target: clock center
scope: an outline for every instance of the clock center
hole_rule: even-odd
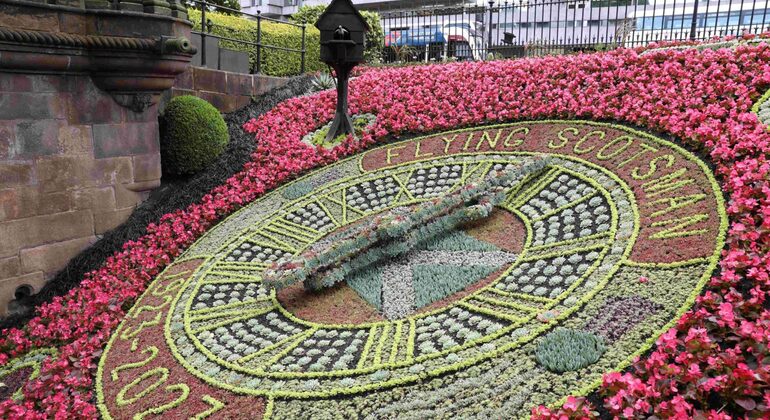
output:
[[[524,223],[515,214],[496,207],[488,217],[462,225],[456,229],[417,247],[399,258],[380,262],[354,273],[343,282],[320,290],[306,290],[301,283],[279,290],[275,296],[285,309],[301,319],[322,324],[356,324],[402,318],[411,314],[435,310],[446,306],[489,284],[516,259],[523,249],[527,233]]]
[[[493,171],[477,184],[471,184],[435,199],[408,206],[399,206],[333,233],[296,256],[283,258],[271,264],[262,274],[262,282],[278,291],[302,283],[307,291],[318,291],[345,282],[362,299],[388,320],[403,318],[426,306],[446,298],[485,278],[516,261],[518,255],[480,238],[471,237],[461,229],[464,225],[473,223],[482,224],[509,198],[509,192],[542,172],[547,165],[548,159],[536,159],[503,171]]]

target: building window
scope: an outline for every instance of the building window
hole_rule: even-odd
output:
[[[644,6],[649,4],[649,0],[595,0],[591,2],[591,8],[598,7],[632,7],[636,5],[639,6]]]
[[[579,9],[583,9],[585,6],[585,2],[582,0],[578,1],[571,1],[567,3],[568,9],[574,9],[578,8]]]

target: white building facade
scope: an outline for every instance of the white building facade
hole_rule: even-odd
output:
[[[284,20],[297,11],[300,6],[305,5],[313,6],[323,4],[329,4],[331,0],[240,0],[241,11],[246,13],[255,14],[258,12],[265,16]],[[400,10],[411,10],[428,7],[433,8],[451,7],[464,4],[472,5],[473,3],[451,0],[446,1],[406,0],[353,0],[353,3],[361,10],[387,11]]]

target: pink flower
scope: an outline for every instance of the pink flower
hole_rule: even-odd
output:
[[[40,376],[26,385],[22,402],[0,402],[0,417],[29,418],[92,418],[98,415],[92,403],[94,366],[101,351],[130,306],[159,272],[220,220],[298,174],[361,151],[372,144],[408,134],[505,121],[556,118],[603,119],[638,126],[675,137],[686,146],[710,157],[728,200],[727,212],[731,222],[718,274],[713,277],[699,303],[657,341],[657,346],[647,357],[635,361],[628,372],[605,374],[602,387],[606,407],[615,415],[667,418],[724,418],[724,414],[703,406],[712,400],[744,402],[745,417],[762,418],[759,407],[770,406],[767,388],[770,378],[765,349],[769,347],[770,312],[767,308],[770,274],[770,132],[749,109],[770,85],[770,47],[765,43],[718,50],[663,50],[641,55],[643,49],[619,49],[606,53],[475,63],[460,63],[403,68],[362,68],[350,87],[350,107],[353,113],[374,113],[378,119],[357,143],[349,139],[331,150],[314,149],[301,142],[302,137],[332,119],[335,93],[328,92],[287,100],[257,119],[244,122],[243,129],[255,136],[256,149],[243,169],[194,204],[164,216],[147,227],[147,234],[127,243],[100,268],[85,275],[80,286],[38,308],[36,316],[24,328],[0,331],[0,365],[35,348],[57,345],[60,355],[44,365]],[[592,418],[588,403],[573,397],[560,410],[534,409],[533,416],[544,418]]]
[[[735,328],[735,316],[733,310],[733,305],[729,303],[720,304],[718,313],[721,318],[721,322],[723,322],[731,328]]]

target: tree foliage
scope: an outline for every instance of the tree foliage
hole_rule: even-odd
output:
[[[239,0],[206,0],[207,3],[211,5],[211,6],[207,8],[207,12],[210,11],[215,11],[219,13],[231,15],[237,15],[237,13],[227,10],[221,9],[214,6],[222,6],[231,9],[237,10],[241,11]],[[201,4],[188,0],[184,2],[188,9],[192,9],[201,10]]]
[[[296,23],[306,23],[309,25],[314,25],[317,21],[326,8],[326,5],[316,5],[312,6],[304,5],[299,7],[297,12],[289,17],[289,20]]]

